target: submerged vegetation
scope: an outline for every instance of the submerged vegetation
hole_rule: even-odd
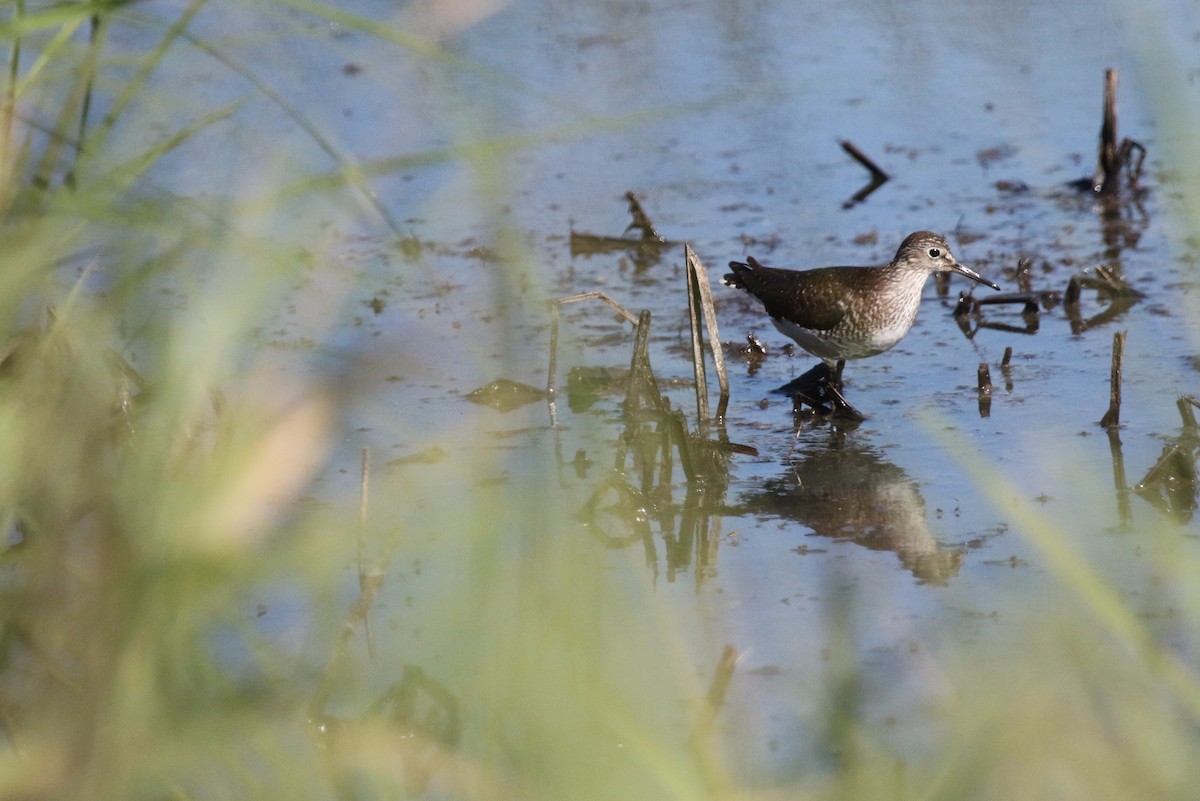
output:
[[[942,422],[923,419],[917,429],[980,489],[1022,539],[1003,571],[1037,559],[1036,575],[1010,608],[964,608],[953,631],[920,629],[920,613],[868,615],[871,583],[828,578],[776,603],[821,620],[778,625],[779,641],[808,637],[806,666],[762,661],[728,612],[758,595],[783,596],[767,575],[748,581],[743,596],[710,592],[719,550],[749,541],[740,522],[759,516],[814,533],[814,544],[789,545],[798,557],[854,539],[898,558],[901,574],[932,594],[954,580],[976,542],[947,548],[931,532],[919,481],[845,430],[806,428],[781,473],[732,498],[729,461],[756,455],[718,422],[681,413],[650,366],[649,327],[676,324],[629,313],[608,329],[633,356],[610,405],[616,418],[542,419],[497,435],[486,409],[448,398],[439,408],[364,400],[366,381],[422,381],[435,371],[418,351],[433,345],[405,318],[387,336],[411,335],[410,348],[347,353],[339,338],[384,315],[440,319],[455,357],[508,371],[520,346],[545,356],[552,293],[507,218],[503,174],[512,152],[586,134],[586,127],[489,138],[459,81],[534,94],[533,89],[463,58],[402,14],[380,23],[325,3],[161,3],[150,1],[0,5],[8,63],[0,125],[0,515],[0,798],[866,799],[1188,798],[1200,780],[1200,553],[1188,528],[1135,522],[1121,466],[1119,532],[1082,531],[1073,510],[1028,500],[1013,462],[989,461]],[[445,80],[445,128],[469,130],[460,140],[372,160],[355,158],[321,123],[332,111],[292,101],[248,55],[312,60],[351,79],[362,70],[338,44],[350,33],[405,53]],[[461,168],[477,183],[495,239],[455,246],[482,278],[467,289],[427,268],[430,246],[377,188],[400,170]],[[1143,484],[1185,525],[1195,508],[1195,431],[1188,429]],[[487,341],[464,346],[455,294],[482,291],[495,301]],[[900,643],[905,678],[881,682],[866,627]],[[248,110],[270,107],[277,151],[254,150],[238,132]],[[246,45],[205,15],[265,18],[277,38]],[[1063,491],[1093,503],[1114,494],[1108,478],[1080,469]],[[675,258],[646,221],[637,270]],[[375,283],[350,267],[360,242],[396,279]],[[628,240],[571,237],[568,245],[593,254],[628,248]],[[879,701],[891,685],[913,694],[898,713]],[[494,381],[498,394],[547,397],[521,383]],[[631,128],[649,116],[589,120],[595,127]],[[236,92],[213,87],[209,71],[238,79]],[[679,309],[695,293],[679,274]],[[537,300],[522,311],[517,299],[533,285]],[[672,354],[686,374],[695,351]],[[398,310],[393,291],[421,301]]]

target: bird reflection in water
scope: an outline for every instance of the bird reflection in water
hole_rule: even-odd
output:
[[[798,522],[811,529],[814,535],[849,540],[870,549],[895,551],[904,567],[923,583],[946,584],[961,568],[964,550],[942,547],[928,526],[925,503],[916,482],[900,468],[882,458],[879,452],[837,432],[828,445],[813,447],[798,456],[783,474],[766,482],[761,490],[743,499],[748,510]]]

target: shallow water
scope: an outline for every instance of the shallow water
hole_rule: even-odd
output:
[[[1148,548],[1196,547],[1197,521],[1186,511],[1176,519],[1113,486],[1113,448],[1097,422],[1107,407],[1112,333],[1128,330],[1120,438],[1127,484],[1139,482],[1181,428],[1174,398],[1197,389],[1196,251],[1176,196],[1193,165],[1176,161],[1178,122],[1158,100],[1171,52],[1186,75],[1200,68],[1195,49],[1139,49],[1140,22],[1091,4],[895,3],[527,3],[479,8],[480,19],[444,36],[447,58],[434,60],[334,24],[318,30],[286,14],[270,26],[296,26],[315,57],[291,57],[280,39],[278,87],[359,160],[413,157],[371,179],[388,221],[363,204],[317,201],[274,223],[273,236],[315,241],[320,263],[261,341],[285,376],[336,380],[347,391],[337,458],[312,491],[318,503],[353,502],[361,447],[369,446],[380,483],[371,507],[380,530],[402,529],[405,545],[377,601],[379,658],[359,665],[358,686],[339,701],[350,709],[407,659],[456,677],[454,622],[475,599],[507,595],[505,588],[472,586],[462,572],[482,559],[511,567],[514,586],[547,580],[521,560],[538,546],[531,526],[579,540],[565,547],[599,573],[634,564],[654,595],[700,644],[683,662],[706,673],[727,641],[743,654],[725,708],[735,773],[771,783],[827,756],[825,735],[811,726],[824,700],[805,693],[829,672],[836,620],[846,624],[853,661],[864,670],[863,718],[912,752],[927,747],[932,710],[951,696],[936,655],[948,639],[1004,653],[1048,598],[1072,595],[1043,553],[1022,534],[1031,513],[1079,544],[1143,616],[1165,615],[1170,598],[1147,591]],[[628,223],[624,192],[633,190],[664,237],[690,243],[716,280],[729,260],[751,255],[775,267],[887,262],[906,233],[925,228],[949,234],[957,257],[1012,292],[1018,259],[1034,259],[1033,288],[1063,290],[1072,275],[1114,265],[1145,298],[1114,318],[1076,332],[1061,304],[1042,312],[1036,334],[984,329],[966,339],[950,314],[962,280],[942,299],[930,281],[916,327],[892,352],[847,366],[848,394],[869,419],[857,427],[793,420],[790,402],[770,392],[816,362],[786,345],[754,303],[715,285],[722,340],[737,344],[754,331],[769,351],[755,367],[731,352],[731,399],[723,432],[758,455],[733,454],[702,538],[678,532],[685,490],[678,468],[669,497],[647,512],[651,537],[604,545],[580,529],[577,513],[612,469],[622,426],[620,390],[576,412],[561,394],[554,428],[545,402],[503,413],[467,402],[466,394],[498,378],[545,385],[552,298],[600,289],[629,309],[652,311],[651,359],[660,382],[690,376],[681,248],[644,267],[623,252],[571,255],[571,231],[618,237]],[[1149,150],[1142,194],[1126,192],[1115,222],[1067,183],[1093,171],[1104,68],[1120,70],[1120,130]],[[332,169],[332,163],[280,116],[260,112],[236,134],[235,176],[253,186],[255,174]],[[559,388],[573,366],[628,368],[633,330],[597,302],[563,308]],[[359,12],[439,31],[438,6],[356,3]],[[845,207],[869,176],[837,146],[850,139],[893,176],[864,201]],[[459,535],[527,493],[545,502],[499,514],[489,547]],[[286,633],[309,623],[280,603],[259,624]],[[980,416],[975,370],[986,361],[996,386],[987,417]],[[1197,31],[1194,13],[1166,8],[1182,43]],[[1023,326],[1019,307],[987,307],[987,320]],[[181,177],[215,193],[225,178],[179,168]],[[1199,83],[1175,81],[1180,107],[1195,108]],[[667,391],[696,425],[689,388]],[[268,158],[279,136],[296,139],[285,161]],[[1107,304],[1085,290],[1082,317],[1101,313]],[[596,637],[621,637],[617,621],[599,619]],[[216,79],[205,86],[214,98],[241,91]]]

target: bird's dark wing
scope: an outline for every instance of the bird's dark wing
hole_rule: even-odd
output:
[[[752,257],[747,257],[747,263],[730,262],[731,273],[724,276],[724,283],[734,288],[741,289],[759,300],[772,318],[782,319],[801,327],[816,330],[828,330],[834,327],[845,317],[846,307],[838,295],[836,282],[812,280],[813,275],[825,270],[800,272],[763,266]]]

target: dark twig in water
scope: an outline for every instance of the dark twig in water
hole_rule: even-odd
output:
[[[1114,298],[1126,297],[1133,298],[1143,298],[1145,294],[1132,288],[1119,272],[1103,265],[1098,265],[1095,272],[1097,277],[1093,279],[1086,276],[1077,276],[1083,285],[1092,288],[1096,288]]]
[[[1110,404],[1108,410],[1098,423],[1105,428],[1118,426],[1120,416],[1123,355],[1126,333],[1125,331],[1114,332],[1112,359],[1110,379]]]
[[[1040,304],[1052,305],[1058,302],[1059,293],[1050,291],[1023,293],[1007,293],[976,298],[971,294],[961,292],[953,312],[953,316],[963,334],[969,339],[973,339],[979,329],[988,329],[1030,335],[1038,333],[1040,323]],[[997,304],[1021,304],[1025,324],[1021,326],[1004,323],[988,322],[982,319],[981,306]],[[976,325],[972,328],[972,316]]]
[[[839,142],[843,150],[869,171],[871,175],[871,180],[842,205],[844,209],[848,209],[861,202],[890,179],[889,175],[850,141],[844,140]]]
[[[1003,354],[999,367],[1004,380],[1006,392],[1012,393],[1014,385],[1011,362],[1013,350],[1011,346],[1007,346]]]
[[[1144,294],[1134,289],[1118,275],[1099,265],[1096,269],[1096,276],[1078,275],[1072,276],[1063,297],[1064,308],[1071,323],[1072,333],[1077,334],[1110,320],[1132,307]],[[1110,300],[1109,306],[1101,312],[1088,319],[1083,319],[1079,307],[1080,296],[1083,288],[1092,288],[1108,296]]]
[[[686,275],[693,364],[694,372],[697,415],[698,421],[702,424],[709,419],[709,409],[707,391],[707,380],[704,355],[704,345],[701,315],[697,272],[693,268],[693,254],[689,246],[685,244]]]
[[[1122,527],[1127,528],[1132,521],[1132,512],[1130,504],[1130,489],[1127,483],[1122,447],[1117,426],[1107,427],[1107,435],[1109,439],[1113,470],[1114,489],[1116,493],[1119,520]]]
[[[976,308],[976,300],[972,294],[964,291],[961,291],[952,314],[956,318],[965,318],[971,314]]]
[[[977,371],[977,386],[980,397],[990,396],[993,388],[991,380],[989,365],[985,362],[980,362]]]
[[[626,404],[626,414],[633,414],[642,403],[647,400],[659,411],[664,411],[661,394],[649,358],[649,343],[651,314],[649,310],[642,310],[638,319],[628,381]],[[639,391],[639,383],[646,387],[646,392]]]
[[[843,140],[839,143],[843,150],[863,166],[871,173],[872,179],[876,184],[881,184],[890,179],[889,175],[849,140]]]
[[[978,367],[977,374],[977,381],[979,412],[981,418],[986,418],[990,416],[990,412],[992,399],[992,385],[989,366],[985,362],[981,362]]]
[[[1016,272],[1016,281],[1019,293],[1028,293],[1032,291],[1031,275],[1032,259],[1025,256],[1019,260]]]
[[[599,235],[570,231],[569,243],[571,256],[599,254],[618,251],[624,251],[629,254],[638,269],[643,269],[658,262],[665,251],[680,244],[669,240],[659,234],[632,191],[624,194],[629,204],[629,212],[632,219],[624,234],[635,230],[641,233],[638,238]]]
[[[1099,193],[1107,193],[1116,187],[1121,165],[1117,136],[1117,123],[1116,100],[1118,77],[1116,69],[1109,68],[1105,71],[1104,82],[1104,105],[1097,167],[1092,189]]]
[[[985,305],[1020,304],[1024,306],[1023,313],[1030,314],[1035,314],[1039,312],[1040,306],[1043,302],[1056,302],[1060,293],[1052,291],[1030,292],[1005,293],[1000,295],[990,295],[971,299],[974,303],[974,310]]]
[[[635,230],[641,231],[642,239],[665,243],[666,239],[657,231],[632,191],[626,191],[625,197],[629,205],[629,210],[632,220],[626,231]]]
[[[1119,188],[1120,176],[1123,170],[1130,186],[1136,186],[1140,177],[1146,153],[1145,147],[1136,141],[1128,138],[1118,143],[1118,123],[1116,103],[1118,72],[1111,68],[1105,71],[1104,82],[1104,106],[1096,171],[1091,182],[1090,189],[1097,194],[1106,195],[1112,194]]]

